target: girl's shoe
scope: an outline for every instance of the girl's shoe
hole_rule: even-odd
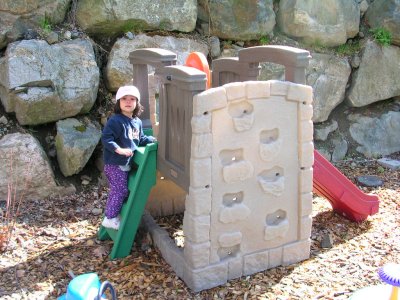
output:
[[[116,230],[118,230],[120,225],[120,221],[119,217],[111,218],[110,219],[106,217],[105,217],[102,223],[102,226],[106,228],[110,228]]]

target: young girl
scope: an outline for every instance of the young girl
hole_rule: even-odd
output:
[[[128,195],[128,175],[133,158],[134,152],[138,146],[144,146],[155,141],[154,137],[144,135],[141,120],[137,117],[143,112],[143,107],[140,103],[140,91],[134,86],[123,86],[118,89],[116,96],[116,103],[114,109],[114,114],[107,122],[102,133],[102,142],[104,150],[104,171],[109,182],[110,189],[105,211],[105,217],[102,223],[104,227],[118,230],[120,222],[119,214],[125,199]]]

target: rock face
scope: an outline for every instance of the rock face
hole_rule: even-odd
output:
[[[400,151],[400,112],[389,111],[389,112],[383,115],[379,118],[361,117],[353,116],[354,122],[350,127],[350,133],[353,139],[361,145],[356,150],[368,157],[376,157],[382,155],[387,155],[395,152]]]
[[[200,20],[208,24],[210,31],[205,34],[211,34],[226,39],[247,40],[258,39],[272,32],[275,25],[275,14],[273,10],[272,0],[258,1],[260,0],[249,0],[239,1],[231,0],[213,1],[199,0],[199,16]],[[247,8],[252,7],[252,9]]]
[[[19,123],[23,125],[34,125],[46,123],[88,112],[92,108],[97,96],[99,81],[99,69],[96,63],[93,48],[88,40],[76,40],[64,42],[50,46],[44,40],[25,40],[9,44],[5,56],[0,59],[0,97],[6,112],[15,112]]]
[[[112,1],[82,0],[78,2],[76,17],[79,24],[84,30],[94,35],[101,35],[112,36],[129,31],[138,31],[159,29],[172,31],[177,30],[184,32],[190,32],[194,30],[196,24],[197,14],[197,0],[155,1],[145,1],[141,0],[135,1],[126,0]]]
[[[101,137],[101,132],[99,124],[94,124],[87,122],[82,122],[76,119],[71,118],[63,120],[57,122],[57,131],[56,142],[57,158],[61,171],[64,176],[70,176],[79,173],[84,167],[90,158]]]
[[[398,62],[400,61],[400,48],[393,46],[382,47],[373,41],[368,41],[366,44],[362,53],[360,67],[353,73],[352,83],[349,89],[348,98],[348,104],[355,107],[367,106],[368,104],[387,99],[400,95],[400,81],[397,79],[400,78],[400,70]]]
[[[400,0],[376,0],[370,5],[366,15],[366,19],[369,25],[373,28],[377,28],[382,27],[388,30],[392,33],[392,43],[400,46]]]
[[[131,82],[133,73],[132,70],[132,66],[129,60],[129,53],[135,49],[144,48],[160,48],[172,51],[177,54],[177,65],[183,65],[187,57],[190,53],[195,51],[203,53],[206,57],[208,54],[208,48],[207,43],[183,38],[156,36],[151,37],[143,34],[136,36],[134,40],[130,40],[125,38],[118,39],[111,50],[106,70],[107,87],[112,91],[116,91],[120,86]]]
[[[5,200],[7,196],[8,183],[13,184],[16,189],[17,194],[16,199],[19,199],[20,197],[32,199],[42,199],[54,194],[62,192],[63,188],[58,186],[55,181],[53,171],[46,155],[39,143],[35,138],[28,134],[15,133],[4,136],[0,141],[0,200]]]
[[[68,8],[69,8],[71,0],[32,0],[26,1],[2,0],[0,3],[0,49],[4,48],[9,43],[15,41],[21,37],[33,26],[43,24],[46,22],[50,25],[58,24],[64,20]]]
[[[348,80],[351,73],[351,68],[347,60],[347,59],[324,54],[313,53],[310,61],[310,65],[307,71],[307,83],[313,87],[314,91],[313,114],[313,122],[322,122],[327,120],[332,110],[345,99],[345,91]]]
[[[357,1],[339,0],[328,0],[324,1],[314,0],[279,0],[278,23],[281,31],[290,36],[301,39],[303,41],[310,44],[319,44],[325,46],[337,46],[345,43],[347,39],[356,36],[359,31],[360,13],[359,5]]]

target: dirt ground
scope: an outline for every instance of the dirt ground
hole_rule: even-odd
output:
[[[388,263],[400,263],[400,172],[382,168],[375,160],[360,159],[338,163],[337,167],[351,180],[356,183],[355,177],[362,175],[376,175],[384,180],[384,185],[377,188],[360,187],[365,191],[378,195],[380,199],[380,212],[361,223],[351,222],[333,212],[328,201],[315,195],[313,202],[313,221],[310,259],[290,266],[273,268],[250,276],[246,276],[230,281],[224,285],[197,293],[192,293],[176,275],[147,238],[140,239],[147,234],[138,234],[130,256],[110,261],[108,257],[113,242],[96,240],[96,235],[102,218],[101,214],[107,195],[107,189],[93,184],[84,187],[75,195],[66,197],[24,202],[8,249],[0,254],[0,299],[55,299],[66,292],[67,286],[71,279],[71,272],[76,275],[92,272],[97,273],[102,281],[109,280],[117,291],[118,299],[338,299],[346,299],[355,291],[361,288],[381,283],[377,273],[378,268]],[[167,217],[158,218],[157,222],[167,229],[172,235],[181,229],[182,221],[181,214]],[[332,245],[322,249],[321,241],[328,238]],[[400,159],[399,153],[392,158]]]

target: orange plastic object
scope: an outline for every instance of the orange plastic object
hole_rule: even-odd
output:
[[[204,72],[206,74],[207,82],[207,89],[211,87],[211,77],[209,65],[207,59],[203,53],[199,52],[191,52],[187,58],[185,63],[185,67],[186,66],[192,67]]]

